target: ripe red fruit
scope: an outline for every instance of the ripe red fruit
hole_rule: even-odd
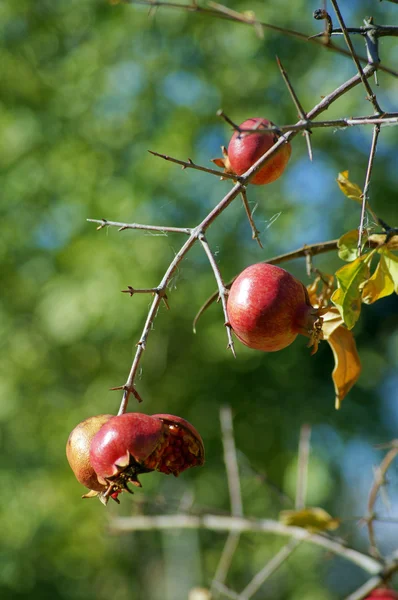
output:
[[[178,475],[187,468],[202,465],[204,461],[204,449],[202,440],[199,434],[193,426],[182,418],[169,415],[156,415],[150,416],[138,413],[128,413],[110,418],[92,439],[90,450],[90,462],[97,475],[99,483],[108,487],[108,492],[130,491],[127,485],[130,481],[133,485],[141,486],[137,475],[155,470],[168,474]]]
[[[311,306],[305,286],[292,275],[280,267],[264,263],[259,263],[248,267],[238,276],[232,285],[228,297],[227,310],[230,324],[235,334],[241,342],[251,348],[269,352],[280,350],[290,345],[300,333],[311,338],[311,344],[317,349],[317,341],[321,336],[320,328],[322,323],[318,311]]]
[[[103,492],[107,487],[99,483],[97,476],[90,462],[90,455],[89,457],[91,443],[93,438],[103,425],[112,418],[112,415],[104,414],[91,417],[78,424],[73,430],[69,436],[66,448],[67,459],[78,481],[91,490],[98,492]]]
[[[229,163],[232,171],[238,175],[242,175],[263,155],[275,144],[279,137],[275,132],[261,133],[248,133],[236,131],[233,135],[231,139],[227,150]],[[282,145],[278,151],[256,174],[251,180],[251,184],[261,185],[273,182],[281,176],[289,160],[291,153],[291,146],[289,141]],[[239,127],[243,129],[249,129],[260,130],[274,124],[270,121],[263,118],[252,118],[243,122]]]
[[[374,590],[373,590],[370,595],[365,599],[367,600],[398,600],[398,593],[391,589],[383,588],[378,588]]]

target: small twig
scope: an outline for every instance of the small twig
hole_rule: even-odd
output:
[[[235,123],[226,115],[222,109],[219,109],[216,114],[217,114],[217,116],[225,120],[226,122],[227,123],[232,126],[232,127],[235,131],[240,132],[242,131],[240,127]]]
[[[224,314],[226,331],[227,331],[228,342],[227,349],[230,349],[234,357],[236,357],[232,335],[232,331],[231,326],[229,322],[227,310],[227,303],[226,298],[227,294],[227,290],[224,285],[221,274],[215,259],[207,241],[204,234],[199,234],[198,238],[204,249],[209,261],[213,271],[218,287],[219,295],[221,302]]]
[[[254,211],[252,212],[249,205],[246,190],[246,188],[242,188],[241,195],[243,203],[246,213],[252,232],[252,239],[257,241],[258,245],[263,248],[259,235],[260,233],[255,224],[252,216]]]
[[[398,439],[391,444],[392,446],[390,450],[386,455],[376,471],[374,481],[368,497],[368,515],[365,520],[368,528],[369,540],[371,548],[371,552],[375,557],[379,558],[380,554],[377,548],[373,523],[375,519],[374,512],[374,508],[380,488],[385,484],[385,476],[392,463],[398,455]]]
[[[297,110],[299,116],[303,122],[307,122],[307,116],[290,81],[287,73],[280,60],[278,56],[276,56],[276,61],[281,73],[283,79],[286,85],[294,103]],[[306,138],[307,145],[309,157],[311,162],[313,159],[313,154],[312,150],[310,137],[311,131],[308,129],[304,129],[304,134]]]
[[[308,478],[308,466],[310,447],[311,427],[307,423],[301,426],[298,455],[298,462],[297,483],[296,488],[295,509],[299,510],[305,507],[306,503],[307,486]]]
[[[352,43],[337,2],[337,0],[331,0],[334,9],[338,20],[340,24],[346,43],[349,49],[354,62],[356,66],[362,82],[368,94],[369,101],[373,104],[376,114],[382,114],[382,111],[379,105],[376,97],[372,90],[363,70]]]
[[[164,160],[172,162],[177,164],[182,165],[183,169],[190,168],[201,171],[220,177],[224,179],[231,179],[237,181],[240,179],[239,176],[221,171],[209,168],[195,164],[190,158],[188,161],[184,161],[162,154],[149,150],[148,152],[157,157],[163,158]]]
[[[374,162],[378,138],[380,131],[380,125],[375,125],[373,132],[372,142],[369,157],[362,198],[361,214],[360,219],[358,241],[358,256],[360,256],[362,251],[362,239],[364,228],[365,215],[366,207],[369,206],[369,194],[368,194],[371,176]]]
[[[239,600],[249,600],[258,590],[265,581],[279,568],[301,543],[301,540],[293,539],[283,547],[279,551],[253,578],[238,596]]]
[[[121,231],[129,229],[151,231],[159,232],[164,233],[168,232],[173,233],[183,233],[187,235],[191,235],[191,229],[187,228],[183,228],[163,226],[158,226],[146,225],[134,223],[129,224],[120,222],[111,221],[104,219],[87,219],[88,222],[96,223],[100,225],[97,229],[97,231],[109,226],[118,227],[120,232]]]

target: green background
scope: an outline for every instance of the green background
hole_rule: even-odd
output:
[[[279,55],[306,110],[356,72],[352,60],[306,42],[267,31],[263,40],[249,27],[178,10],[163,9],[149,15],[147,7],[112,5],[100,0],[2,0],[0,7],[0,224],[1,295],[0,302],[0,487],[1,493],[0,596],[8,599],[177,600],[187,598],[191,587],[210,585],[226,535],[200,531],[113,535],[108,530],[115,515],[175,513],[192,500],[194,513],[230,511],[219,426],[220,405],[232,405],[245,515],[276,519],[280,510],[293,507],[298,437],[303,422],[313,425],[308,502],[345,519],[338,534],[363,552],[369,547],[366,533],[352,517],[364,516],[373,467],[384,455],[373,446],[397,437],[398,312],[396,295],[364,309],[355,333],[364,369],[359,382],[336,413],[331,377],[332,354],[327,343],[311,358],[303,337],[281,352],[267,355],[237,345],[237,361],[227,352],[221,307],[215,304],[200,320],[196,336],[192,334],[192,318],[216,285],[202,248],[196,246],[180,265],[169,292],[170,312],[162,306],[148,342],[138,386],[144,404],[131,400],[130,410],[179,414],[193,423],[201,433],[206,447],[206,466],[173,479],[156,473],[142,476],[143,489],[105,509],[97,500],[79,500],[84,490],[75,480],[65,459],[65,444],[72,427],[90,415],[117,412],[121,393],[107,390],[125,382],[150,302],[148,296],[129,297],[119,292],[127,286],[155,287],[183,241],[177,234],[161,236],[111,228],[97,232],[87,218],[185,227],[197,225],[231,187],[206,173],[185,170],[149,155],[148,148],[208,166],[228,141],[231,129],[215,115],[220,107],[236,122],[262,115],[281,125],[296,121],[296,111],[276,66],[275,55]],[[248,265],[310,243],[332,239],[359,225],[359,206],[344,197],[335,181],[338,172],[349,168],[351,179],[363,186],[371,137],[371,126],[344,130],[318,129],[313,132],[314,163],[309,163],[304,137],[295,137],[291,161],[284,176],[270,186],[248,188],[264,250],[253,242],[240,200],[236,200],[209,230],[208,237],[225,281]],[[330,600],[342,598],[367,578],[357,567],[305,544],[254,598]],[[397,224],[397,129],[384,128],[380,137],[370,192],[373,209],[391,225]],[[228,2],[235,10],[254,10],[259,19],[313,35],[323,27],[311,17],[319,2],[280,0],[276,3]],[[243,535],[227,583],[239,591],[286,540],[276,536]],[[358,26],[371,13],[382,24],[396,24],[398,8],[391,3],[341,1],[346,22]],[[325,118],[370,114],[373,110],[360,85],[328,109]],[[398,79],[380,72],[377,94],[384,111],[397,110]],[[396,548],[398,525],[377,524],[377,539],[384,554]],[[382,39],[381,60],[394,69],[398,56],[395,38]],[[390,473],[391,516],[398,515],[398,477],[396,466]],[[331,273],[343,264],[334,254],[316,258],[315,266]],[[287,267],[307,284],[304,260],[290,262]]]

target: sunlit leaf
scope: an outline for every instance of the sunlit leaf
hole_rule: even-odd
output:
[[[341,190],[347,197],[356,201],[359,203],[362,203],[362,191],[360,187],[356,184],[353,183],[348,179],[349,173],[347,169],[346,171],[339,173],[337,178],[337,182]]]
[[[382,254],[376,269],[371,278],[366,281],[362,288],[362,301],[367,304],[372,304],[381,298],[389,295],[394,292],[394,283],[384,256]],[[398,273],[398,261],[397,264],[397,275]]]
[[[387,250],[383,249],[381,252],[385,262],[386,267],[388,270],[391,278],[393,282],[395,292],[398,294],[398,256]]]
[[[334,331],[344,323],[343,319],[338,309],[334,307],[331,307],[326,314],[322,315],[323,323],[322,330],[324,338],[326,341]]]
[[[361,371],[361,365],[354,338],[352,333],[343,324],[338,325],[338,319],[336,315],[335,319],[331,318],[328,323],[329,329],[324,325],[324,337],[329,344],[333,352],[335,364],[332,375],[335,391],[335,404],[336,410],[340,408],[341,402],[359,378]]]
[[[338,270],[335,275],[338,283],[338,288],[333,294],[331,298],[332,301],[338,309],[348,329],[352,329],[359,317],[361,309],[361,294],[360,285],[364,283],[369,277],[369,268],[371,260],[375,250],[372,250],[369,254],[365,254]]]
[[[338,254],[341,259],[345,261],[350,262],[354,260],[358,257],[358,229],[347,232],[338,240]],[[364,233],[362,237],[362,247],[366,243],[367,239],[367,235]]]
[[[279,521],[285,525],[301,527],[311,532],[323,531],[328,530],[333,530],[339,527],[340,523],[340,519],[334,518],[323,509],[318,507],[312,507],[299,510],[289,510],[281,511],[279,515]]]

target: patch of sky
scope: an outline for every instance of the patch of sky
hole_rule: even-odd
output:
[[[393,436],[397,437],[398,425],[398,373],[392,373],[391,375],[386,377],[381,389],[382,403],[381,418],[384,424]]]
[[[162,83],[162,90],[167,99],[177,106],[186,106],[191,108],[202,115],[217,110],[220,103],[220,97],[218,91],[213,87],[195,75],[186,71],[179,70],[166,75]]]
[[[357,513],[359,515],[366,514],[367,508],[367,499],[373,480],[373,469],[380,461],[382,455],[378,452],[366,441],[359,438],[356,438],[346,445],[345,451],[341,464],[343,476],[346,481],[349,488],[354,495]]]
[[[133,61],[126,61],[116,65],[108,70],[106,77],[105,91],[95,108],[95,113],[99,116],[112,119],[116,117],[124,118],[132,109],[132,103],[134,99],[140,92],[144,86],[145,80],[142,67]]]
[[[48,250],[56,250],[61,248],[66,245],[75,233],[84,225],[86,216],[83,212],[83,208],[75,203],[60,202],[51,206],[47,212],[46,216],[33,232],[33,240],[36,247]]]

